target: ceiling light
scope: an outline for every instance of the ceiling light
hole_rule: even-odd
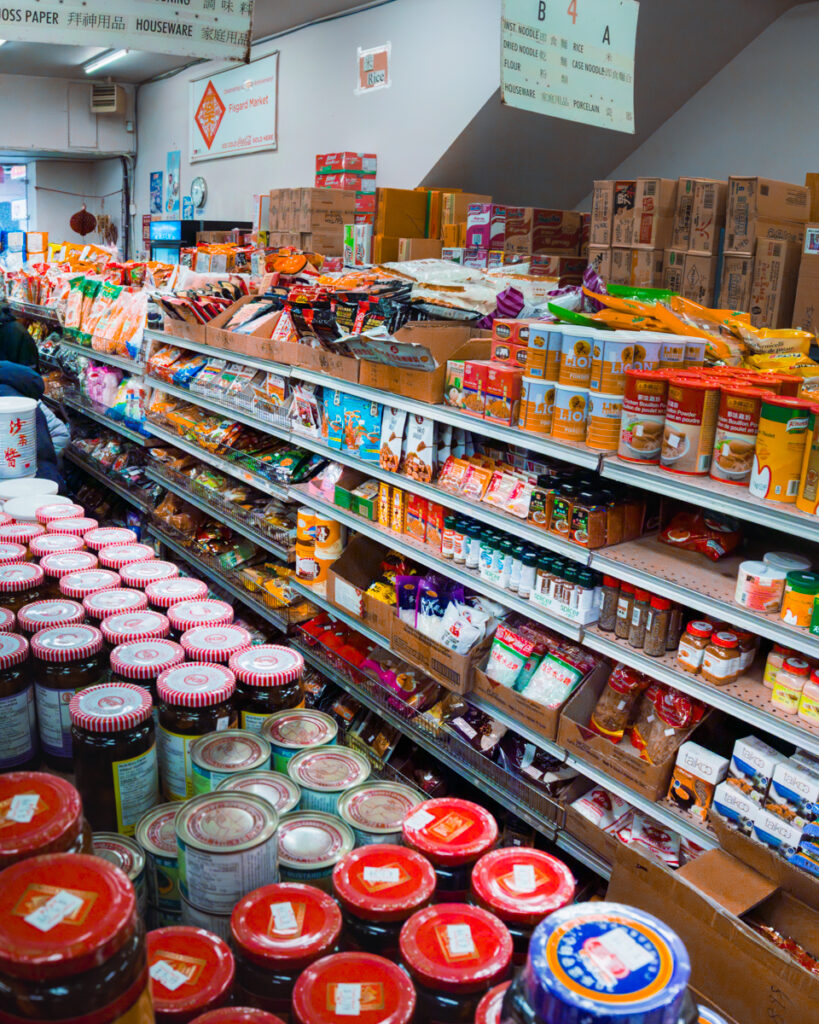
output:
[[[84,70],[86,74],[90,74],[125,56],[128,52],[125,48],[109,51],[90,61],[83,65]]]

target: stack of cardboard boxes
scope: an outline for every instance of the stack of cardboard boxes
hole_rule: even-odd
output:
[[[375,225],[377,156],[371,153],[340,152],[316,155],[315,187],[351,191],[355,192],[355,225]]]
[[[341,255],[343,250],[345,225],[354,223],[356,196],[355,190],[341,190],[318,188],[277,189],[270,192],[268,245],[275,247],[291,246],[302,251],[317,252],[328,255]]]
[[[723,243],[728,186],[726,181],[702,178],[680,178],[677,184],[676,206],[670,246],[664,253],[662,286],[703,305],[714,307],[718,293],[719,264]]]

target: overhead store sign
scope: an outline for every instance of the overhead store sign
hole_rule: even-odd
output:
[[[211,59],[247,60],[249,55],[253,0],[19,0],[7,5],[0,2],[0,37],[8,40],[110,47]]]
[[[278,51],[237,67],[191,81],[189,93],[189,123],[190,161],[194,162],[245,154],[277,148]]]
[[[639,9],[638,0],[503,0],[501,43],[501,69],[502,103],[537,113],[634,134],[634,80],[636,33]]]

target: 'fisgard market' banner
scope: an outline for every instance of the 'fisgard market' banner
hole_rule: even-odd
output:
[[[253,0],[22,0],[7,5],[0,0],[0,37],[6,40],[96,46],[214,59],[248,60],[249,54]]]

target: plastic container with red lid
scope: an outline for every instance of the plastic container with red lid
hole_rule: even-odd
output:
[[[86,546],[83,538],[69,535],[47,533],[34,538],[29,545],[29,551],[32,556],[38,558],[51,554],[83,551]]]
[[[298,1024],[348,1024],[352,1018],[359,1024],[409,1024],[416,1014],[416,996],[413,984],[401,968],[382,957],[365,953],[342,953],[323,958],[304,971],[296,983],[293,993],[293,1020]],[[418,1016],[419,1024],[423,1024],[424,1017]]]
[[[254,646],[230,657],[229,666],[236,676],[237,684],[236,701],[239,712],[241,727],[259,733],[265,721],[276,712],[303,705],[304,697],[302,679],[304,668],[304,658],[296,649],[271,644]]]
[[[333,872],[333,891],[344,912],[344,949],[380,953],[392,959],[398,959],[400,929],[410,916],[430,903],[436,887],[435,871],[429,861],[419,853],[402,846],[386,843],[365,846],[354,850],[340,861]]]
[[[186,1024],[203,1012],[225,1006],[230,999],[235,971],[234,956],[225,942],[204,929],[180,926],[160,928],[147,933],[146,942],[154,1010],[157,1024]]]
[[[0,543],[0,566],[14,564],[23,562],[27,560],[27,550],[24,544],[8,542]]]
[[[403,823],[404,844],[426,855],[434,865],[438,879],[437,898],[456,901],[465,897],[469,887],[469,878],[473,865],[496,844],[498,836],[498,827],[495,818],[484,808],[473,802],[451,797],[428,800],[412,810]]]
[[[174,604],[167,612],[175,639],[179,639],[184,632],[198,627],[209,626],[224,626],[233,623],[234,611],[231,605],[224,601],[215,599],[203,599],[201,600],[185,600]]]
[[[147,610],[135,612],[122,612],[111,615],[102,620],[100,626],[104,638],[107,644],[112,647],[122,644],[142,640],[165,639],[170,631],[170,625],[167,617],[160,613]]]
[[[0,836],[0,870],[26,858],[48,853],[69,852],[80,846],[83,840],[83,817],[79,792],[68,781],[57,776],[41,772],[14,771],[0,774],[0,807],[4,808],[4,815]]]
[[[81,690],[70,699],[69,709],[71,718],[75,776],[86,816],[94,831],[110,831],[133,836],[138,821],[158,800],[158,776],[151,694],[145,688],[127,683],[106,683]]]
[[[99,524],[97,519],[89,517],[82,516],[75,518],[62,518],[50,521],[46,528],[49,534],[67,535],[83,537],[86,533],[97,528]]]
[[[525,963],[532,932],[544,917],[574,900],[576,884],[572,872],[563,861],[543,851],[526,847],[510,847],[492,851],[484,855],[473,868],[471,879],[470,902],[496,914],[507,926],[514,941],[514,962],[519,965]]]
[[[76,504],[72,504],[49,502],[44,501],[42,505],[36,509],[35,515],[37,522],[43,525],[47,525],[50,521],[56,521],[62,519],[70,519],[84,516],[85,512],[84,508]]]
[[[59,587],[61,594],[69,598],[81,600],[91,594],[118,588],[122,585],[118,573],[105,569],[90,569],[70,573],[60,578]]]
[[[473,1024],[501,1024],[501,1018],[503,1001],[511,982],[504,982],[489,990],[483,997],[478,1005]]]
[[[195,1018],[192,1024],[284,1024],[281,1018],[265,1011],[250,1007],[234,1006],[208,1012]]]
[[[124,873],[103,859],[89,855],[61,853],[31,858],[6,869],[0,889],[0,1007],[9,1020],[83,1021],[92,1024],[127,1020],[150,1021],[153,1017],[146,964],[144,933],[138,918],[134,888]]]
[[[40,524],[36,523],[22,523],[20,524],[7,524],[0,527],[0,542],[5,543],[14,543],[23,545],[27,545],[36,537],[46,533],[46,528]]]
[[[137,543],[130,544],[118,544],[110,545],[99,550],[99,556],[100,562],[104,567],[117,570],[128,564],[150,560],[156,557],[153,548],[148,545]]]
[[[336,951],[342,927],[342,915],[335,901],[327,894],[312,886],[295,883],[280,883],[262,887],[250,892],[237,903],[231,915],[231,936],[236,955],[236,999],[240,1002],[248,1002],[267,1011],[288,1016],[293,986],[302,971],[321,958]]]
[[[250,632],[242,626],[231,625],[227,626],[202,626],[191,629],[182,634],[180,642],[189,660],[228,665],[231,656],[252,647],[252,638]]]
[[[125,612],[139,612],[147,609],[147,597],[142,591],[120,588],[114,590],[102,591],[84,598],[82,604],[89,619],[96,623],[112,615]]]
[[[149,560],[131,563],[122,567],[120,573],[122,581],[124,587],[134,588],[144,590],[150,583],[165,579],[175,578],[179,576],[179,567],[171,562],[154,558]]]
[[[145,589],[151,609],[165,612],[173,605],[193,600],[198,601],[206,599],[208,592],[208,585],[203,581],[189,577],[178,577],[150,583]]]
[[[43,569],[38,565],[32,562],[17,562],[0,566],[0,604],[15,613],[24,605],[41,599],[47,595],[43,594],[45,577]]]
[[[83,538],[87,547],[95,552],[103,548],[114,545],[128,545],[137,543],[137,534],[132,530],[121,527],[102,527],[89,532]]]
[[[64,598],[52,600],[43,600],[23,606],[18,612],[17,619],[19,629],[23,634],[30,635],[47,628],[77,624],[83,622],[86,612],[80,603]]]
[[[181,664],[166,670],[157,678],[158,741],[160,774],[163,792],[167,800],[184,800],[194,795],[193,779],[189,748],[198,738],[213,732],[235,728],[238,719],[233,702],[235,679],[233,673],[222,665],[198,662]]]
[[[416,986],[419,1019],[447,1024],[458,1024],[462,1021],[472,1021],[481,998],[491,987],[508,978],[513,950],[513,942],[508,930],[500,919],[481,908],[461,903],[442,903],[419,911],[411,916],[401,929],[400,940],[401,958]]]

